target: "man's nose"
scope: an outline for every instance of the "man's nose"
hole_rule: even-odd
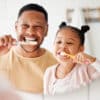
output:
[[[31,27],[29,27],[27,31],[28,34],[31,35],[36,34],[36,32],[35,28]]]

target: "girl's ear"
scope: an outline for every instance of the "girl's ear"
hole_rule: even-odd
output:
[[[15,29],[17,32],[17,26],[18,22],[16,20],[15,25]]]
[[[84,50],[84,46],[80,46],[80,52],[83,52]]]

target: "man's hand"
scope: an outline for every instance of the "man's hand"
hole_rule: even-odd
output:
[[[16,40],[17,39],[15,39],[10,35],[6,35],[2,37],[0,37],[0,56],[1,56],[8,52],[12,46],[13,44]]]

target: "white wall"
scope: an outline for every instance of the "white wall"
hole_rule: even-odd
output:
[[[60,24],[61,21],[66,20],[66,10],[67,8],[71,8],[80,7],[80,8],[87,7],[93,8],[98,7],[100,7],[100,0],[0,0],[0,35],[7,34],[12,34],[14,37],[15,35],[14,25],[15,23],[18,11],[24,4],[33,2],[38,3],[44,6],[47,10],[49,14],[49,29],[48,36],[45,40],[43,44],[43,46],[51,51],[52,51],[53,46],[52,48],[54,38],[59,24]],[[89,40],[89,45],[86,46],[90,47],[91,52],[90,53],[95,56],[99,58],[100,60],[100,48],[99,44],[100,30],[99,25],[100,27],[100,22],[98,23],[90,23],[91,31],[88,36]],[[79,98],[85,98],[84,100],[100,100],[100,96],[99,96],[98,92],[100,92],[100,88],[99,83],[100,83],[99,81],[97,82],[92,84],[89,88],[89,91],[87,87],[82,93],[75,95],[74,100],[83,100]],[[69,97],[68,100],[70,100],[74,97],[68,96],[65,98]],[[48,98],[45,98],[45,100],[48,100]],[[62,96],[61,99],[63,100]],[[64,96],[63,96],[64,98],[66,97]],[[97,99],[94,98],[96,97]]]
[[[15,35],[14,25],[17,17],[18,10],[23,6],[21,5],[25,5],[24,4],[33,2],[38,3],[44,6],[47,10],[49,14],[49,29],[48,36],[46,37],[44,42],[43,45],[45,47],[51,51],[52,51],[54,38],[59,25],[61,21],[66,20],[66,9],[68,8],[72,8],[81,7],[79,8],[88,7],[92,8],[99,7],[100,5],[100,0],[75,0],[73,3],[73,0],[58,0],[60,1],[56,0],[23,0],[25,1],[21,0],[20,1],[18,0],[0,0],[0,13],[1,11],[0,18],[0,35],[3,34],[8,34],[6,33],[10,34],[9,33],[13,35],[14,37]],[[87,37],[89,37],[89,42],[90,42],[88,47],[90,47],[91,51],[90,53],[98,57],[99,59],[100,57],[100,47],[98,46],[99,38],[99,34],[98,32],[100,31],[99,28],[100,23],[94,24],[95,23],[91,24],[90,23],[91,30],[91,34]],[[49,46],[48,44],[49,42]]]

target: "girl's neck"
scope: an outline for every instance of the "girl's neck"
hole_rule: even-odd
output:
[[[57,66],[56,73],[56,77],[60,79],[64,78],[64,77],[70,73],[73,69],[75,65],[74,63],[69,63],[71,64],[67,63],[66,65],[64,64],[60,64]]]

